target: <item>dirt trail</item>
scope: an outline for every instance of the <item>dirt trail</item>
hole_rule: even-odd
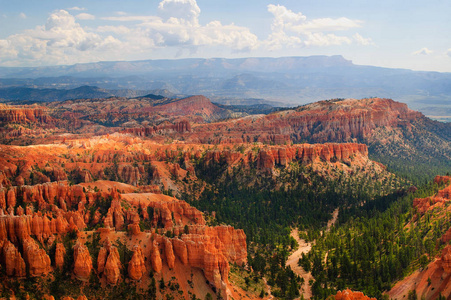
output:
[[[335,224],[338,218],[339,211],[338,207],[337,209],[335,209],[332,215],[332,219],[328,221],[327,228],[326,227],[326,232],[329,232],[331,227],[331,226]],[[327,263],[328,253],[330,252],[326,252],[324,260],[325,265]]]
[[[338,218],[339,210],[340,209],[336,208],[333,213],[332,215],[332,219],[329,220],[327,226],[326,232],[330,231],[331,226],[335,224]]]
[[[267,298],[268,296],[267,300],[272,300],[274,298],[271,292],[271,287],[269,286],[265,277],[262,278],[265,285],[267,289],[266,293],[267,292],[268,293]]]
[[[309,284],[309,280],[313,278],[310,272],[306,272],[302,267],[298,266],[298,261],[302,254],[303,253],[307,253],[311,250],[312,244],[308,243],[304,240],[299,238],[299,234],[297,229],[292,229],[291,236],[299,243],[299,248],[293,253],[289,256],[285,266],[290,266],[293,271],[302,278],[304,279],[304,283],[301,288],[300,292],[304,297],[305,299],[309,299],[312,295],[311,288]]]
[[[298,266],[298,261],[302,254],[303,253],[308,253],[312,247],[312,243],[308,243],[304,240],[299,238],[299,233],[297,229],[292,229],[291,236],[298,242],[299,248],[289,256],[285,266],[290,266],[293,271],[302,278],[304,279],[304,283],[301,288],[300,292],[304,297],[304,299],[310,299],[312,295],[311,288],[309,284],[309,280],[314,278],[313,277],[310,272],[306,272],[302,267]],[[328,221],[326,232],[330,231],[331,226],[335,224],[338,218],[339,209],[338,208],[334,210],[332,215],[332,219]],[[327,252],[326,254],[326,260],[327,258]]]

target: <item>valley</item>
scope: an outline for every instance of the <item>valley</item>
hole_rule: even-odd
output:
[[[447,177],[434,177],[450,169],[450,125],[434,121],[394,100],[380,98],[327,100],[297,107],[265,111],[265,107],[250,109],[216,105],[204,96],[173,98],[149,94],[141,97],[115,97],[0,106],[0,233],[1,295],[42,299],[110,299],[114,298],[129,299],[325,299],[329,297],[369,297],[402,299],[414,291],[429,298],[450,294],[443,274],[447,274],[447,232],[449,228]],[[434,291],[420,283],[429,278]],[[429,264],[431,271],[420,270]]]

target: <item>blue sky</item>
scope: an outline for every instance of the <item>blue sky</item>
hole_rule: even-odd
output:
[[[302,1],[230,0],[134,0],[130,1],[104,0],[88,1],[44,0],[8,1],[0,0],[0,66],[34,66],[91,62],[113,60],[129,60],[195,57],[220,57],[341,55],[357,64],[447,72],[451,72],[451,0],[412,1],[393,0],[368,1],[306,0]]]

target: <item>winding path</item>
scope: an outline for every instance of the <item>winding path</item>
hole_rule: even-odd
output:
[[[292,229],[290,235],[298,242],[299,248],[288,257],[286,264],[286,266],[290,266],[293,271],[302,278],[304,279],[304,283],[301,287],[300,291],[300,295],[303,295],[304,299],[310,299],[312,295],[311,286],[310,288],[309,282],[313,277],[310,272],[306,272],[301,266],[298,266],[298,261],[302,254],[303,253],[308,253],[311,249],[314,242],[308,243],[304,240],[299,238],[299,234],[298,229]],[[338,208],[334,210],[332,215],[332,219],[328,221],[326,232],[330,231],[331,226],[335,224],[338,218],[339,209]],[[327,252],[326,254],[326,260],[327,258]]]
[[[301,266],[298,266],[298,261],[302,254],[303,253],[308,253],[312,247],[312,243],[308,243],[304,240],[299,238],[298,229],[292,229],[291,236],[298,242],[299,248],[289,256],[285,266],[290,266],[293,271],[302,278],[304,279],[304,283],[301,287],[300,294],[304,296],[305,299],[309,299],[312,295],[311,288],[309,284],[309,280],[314,278],[313,277],[310,272],[306,272]]]

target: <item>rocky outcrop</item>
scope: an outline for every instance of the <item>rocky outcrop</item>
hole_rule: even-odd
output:
[[[23,247],[24,259],[28,268],[30,276],[39,276],[47,274],[51,271],[51,261],[49,256],[47,255],[45,250],[39,247],[35,240],[31,238],[26,238],[28,239],[23,240]]]
[[[104,269],[104,274],[106,279],[109,284],[115,285],[119,279],[120,277],[121,269],[122,267],[120,261],[120,257],[117,248],[113,246],[111,246],[108,252],[109,252],[107,260]]]
[[[12,106],[0,104],[0,124],[16,123],[17,124],[42,123],[46,124],[52,122],[52,118],[46,113],[46,108],[35,105]]]
[[[335,300],[376,300],[376,298],[371,298],[367,296],[366,296],[361,292],[356,292],[349,289],[347,289],[343,291],[338,291],[336,295],[335,296]]]
[[[135,245],[133,248],[133,255],[128,265],[128,276],[133,280],[140,280],[142,277],[146,272],[145,261],[141,247],[139,245]]]
[[[128,227],[128,231],[132,234],[130,235],[136,236],[134,235],[139,235],[140,231],[141,232],[139,224],[135,224],[137,223],[133,224],[129,224]]]
[[[88,300],[86,296],[85,295],[81,295],[75,300]],[[67,296],[60,298],[63,300],[74,300],[74,298]]]
[[[226,258],[215,245],[215,240],[207,236],[191,234],[183,235],[182,238],[187,247],[189,265],[195,267],[203,269],[206,278],[218,288],[222,288],[228,281],[229,265]]]
[[[440,255],[425,267],[411,274],[402,280],[396,283],[392,289],[387,294],[392,299],[406,299],[410,291],[415,291],[418,298],[431,299],[437,299],[440,294],[447,299],[451,296],[451,245],[447,245],[442,251],[441,255]]]
[[[58,243],[56,244],[55,255],[55,267],[61,269],[63,268],[64,264],[64,259],[66,252],[66,250],[63,244],[62,243]]]
[[[172,244],[168,238],[165,238],[164,241],[164,245],[166,260],[167,263],[169,268],[172,269],[174,268],[175,262],[175,257]]]
[[[89,280],[92,268],[92,259],[86,246],[80,242],[78,241],[76,245],[74,247],[74,273],[76,278],[81,281],[87,281]]]
[[[186,245],[185,241],[182,240],[178,238],[173,238],[172,241],[173,248],[176,255],[184,265],[187,265],[188,263],[188,254]]]
[[[138,184],[141,179],[141,175],[144,171],[143,167],[140,173],[140,168],[129,165],[121,165],[119,168],[118,172],[119,178],[120,176],[121,181],[126,182],[132,185],[138,185]]]
[[[143,137],[148,136],[153,136],[158,134],[174,132],[183,133],[191,131],[191,126],[188,120],[180,120],[182,121],[177,121],[172,124],[163,124],[150,127],[130,128],[126,129],[121,132],[127,133]]]
[[[443,249],[441,257],[441,266],[445,272],[445,273],[450,274],[451,274],[451,245],[449,245]]]
[[[154,226],[162,224],[165,229],[170,229],[177,225],[192,224],[204,225],[206,222],[201,212],[184,201],[169,197],[165,198],[164,200],[156,199],[152,201],[142,201],[141,197],[134,197],[133,194],[129,194],[121,196],[132,205],[141,208],[145,215],[145,219],[150,218]],[[148,207],[152,208],[153,214],[154,215],[150,216],[147,213]],[[152,194],[146,194],[150,196]]]
[[[10,276],[19,277],[24,277],[26,274],[26,267],[25,262],[22,257],[17,248],[10,242],[6,241],[3,245],[2,254],[2,265],[5,266],[6,275]]]
[[[15,242],[19,240],[21,241],[27,238],[31,235],[35,236],[41,243],[52,235],[55,234],[63,234],[68,232],[71,228],[68,221],[61,215],[55,218],[52,218],[47,215],[41,216],[38,214],[34,214],[33,216],[29,215],[13,216],[15,215],[8,215],[0,217],[0,240],[8,240]]]
[[[107,283],[114,285],[116,284],[120,277],[121,269],[122,267],[120,261],[120,257],[117,248],[113,246],[108,238],[104,242],[104,246],[100,249],[99,254],[97,260],[97,270],[99,274],[103,274],[106,279]]]
[[[151,260],[151,264],[153,271],[157,273],[161,273],[162,267],[162,261],[159,248],[157,243],[154,239],[152,246],[150,260]]]
[[[413,202],[413,207],[417,209],[418,214],[422,215],[428,211],[438,207],[443,207],[445,203],[451,200],[451,186],[450,181],[448,176],[437,176],[434,180],[434,182],[439,183],[447,183],[447,186],[441,190],[439,190],[437,194],[433,196],[424,198],[415,198]]]
[[[224,226],[210,227],[202,225],[192,225],[188,227],[189,234],[179,232],[180,227],[174,227],[174,234],[181,234],[181,238],[177,237],[169,238],[159,235],[154,239],[150,255],[153,270],[158,273],[162,271],[162,262],[166,263],[170,269],[174,269],[177,258],[184,265],[202,269],[207,280],[213,284],[217,289],[223,289],[228,285],[229,261],[239,265],[243,265],[247,263],[247,253],[246,236],[242,230],[237,230],[230,226]],[[163,260],[160,251],[164,253],[164,258]]]

